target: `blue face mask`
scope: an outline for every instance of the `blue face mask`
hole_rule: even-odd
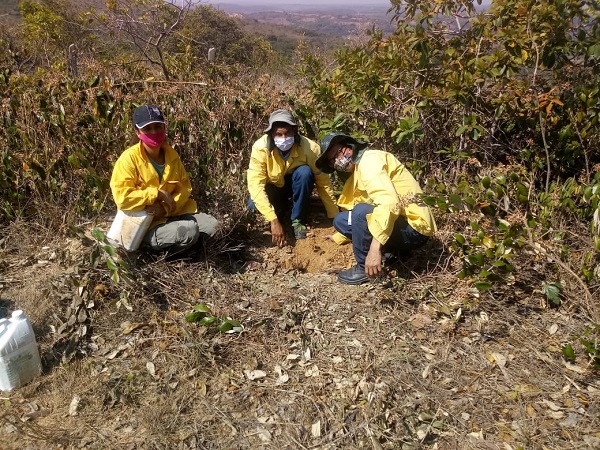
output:
[[[290,150],[294,143],[294,138],[295,137],[291,136],[290,137],[282,138],[278,137],[274,138],[274,142],[277,147],[278,148],[282,151],[284,152]]]

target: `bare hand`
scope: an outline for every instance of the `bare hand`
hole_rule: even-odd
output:
[[[168,214],[172,214],[175,212],[176,206],[175,202],[171,194],[170,194],[162,189],[158,191],[157,201],[159,202],[163,202],[167,208]]]
[[[146,206],[145,209],[146,213],[153,216],[155,221],[156,220],[160,219],[166,216],[166,212],[164,208],[160,202],[155,202],[154,204]]]
[[[373,238],[370,248],[365,261],[365,272],[370,278],[374,278],[380,274],[382,270],[382,261],[381,244],[377,240]]]
[[[285,235],[283,228],[278,218],[276,218],[270,222],[271,224],[272,244],[280,247],[284,246],[286,242]]]

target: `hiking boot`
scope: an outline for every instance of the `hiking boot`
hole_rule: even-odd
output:
[[[340,272],[338,275],[338,279],[341,283],[353,285],[359,285],[368,282],[370,278],[366,275],[365,270],[356,265],[351,268]]]
[[[294,230],[294,235],[296,240],[306,239],[307,235],[307,227],[301,223],[298,219],[294,219],[292,222],[292,226]]]

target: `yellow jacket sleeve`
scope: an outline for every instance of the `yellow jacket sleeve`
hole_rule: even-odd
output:
[[[299,143],[295,143],[287,160],[283,160],[277,149],[269,149],[269,140],[267,135],[264,135],[253,144],[247,174],[247,185],[250,196],[256,207],[268,222],[277,217],[273,206],[269,200],[265,190],[266,184],[270,183],[280,188],[284,186],[285,176],[291,173],[298,167],[302,165],[308,165],[313,173],[317,190],[329,217],[333,218],[338,211],[330,177],[317,169],[315,163],[320,151],[317,143],[302,136]]]
[[[247,176],[247,183],[249,194],[257,209],[264,217],[266,221],[271,221],[277,218],[273,205],[270,202],[266,193],[265,188],[268,180],[267,167],[267,159],[269,156],[269,151],[267,147],[266,135],[255,142],[252,148]]]
[[[132,211],[142,211],[146,206],[154,204],[161,189],[171,194],[175,202],[176,207],[172,215],[191,214],[197,212],[197,205],[191,196],[192,188],[190,180],[181,160],[175,150],[166,143],[163,147],[165,154],[165,168],[161,182],[154,167],[138,143],[125,151],[116,162],[112,173],[110,185],[116,205],[119,210]]]
[[[163,175],[163,189],[170,193],[174,200],[176,207],[173,214],[174,216],[187,213],[186,208],[190,199],[192,191],[191,181],[183,164],[178,155],[167,152],[169,159]]]
[[[138,172],[136,164],[136,156],[131,147],[121,155],[115,164],[112,174],[110,184],[114,200],[119,210],[130,211],[141,211],[148,205],[152,205],[156,200],[159,188],[158,184],[140,184]]]
[[[337,231],[332,235],[332,240],[339,245],[343,245],[348,243],[352,241],[351,240],[342,234]]]
[[[326,210],[328,218],[334,218],[339,211],[331,182],[330,176],[320,171],[316,166],[316,161],[320,154],[320,147],[315,141],[309,141],[310,143],[311,154],[308,161],[315,178],[315,184],[320,198]]]
[[[387,242],[393,230],[395,222],[400,214],[399,199],[388,171],[384,152],[365,152],[358,166],[358,178],[371,203],[375,205],[373,212],[367,216],[367,221],[369,230],[375,239],[383,245]]]

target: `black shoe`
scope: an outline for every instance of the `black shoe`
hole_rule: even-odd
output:
[[[365,270],[356,265],[351,268],[343,271],[338,274],[338,279],[341,283],[353,285],[359,285],[368,282],[370,278],[366,275]]]

